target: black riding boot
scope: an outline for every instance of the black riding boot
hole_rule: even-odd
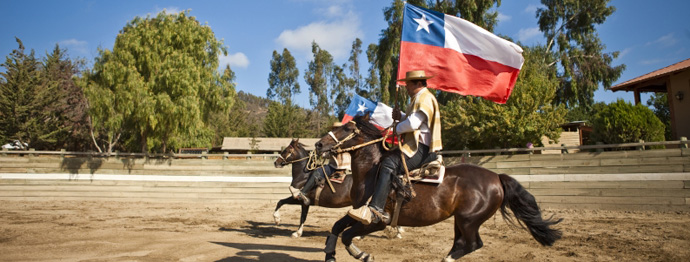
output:
[[[384,210],[387,198],[390,192],[391,184],[391,175],[393,175],[393,170],[386,166],[383,166],[380,171],[378,178],[377,183],[372,200],[369,205],[374,211],[380,213],[374,216],[373,223],[377,223],[380,218],[388,224],[390,217]]]
[[[308,197],[306,197],[306,193],[307,194],[315,187],[317,178],[320,175],[319,172],[315,172],[310,175],[307,181],[303,187],[298,194],[298,198],[303,204],[304,205],[310,205],[310,201]]]

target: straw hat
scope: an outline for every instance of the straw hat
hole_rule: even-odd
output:
[[[431,78],[435,76],[426,76],[424,70],[413,70],[415,71],[410,71],[406,72],[406,77],[402,79],[398,79],[397,81],[401,81],[420,80],[425,80]]]

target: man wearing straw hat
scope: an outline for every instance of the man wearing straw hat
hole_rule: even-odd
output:
[[[436,152],[442,149],[441,138],[441,127],[439,107],[436,98],[427,88],[426,80],[434,76],[426,76],[424,70],[406,71],[406,77],[396,81],[404,81],[406,89],[411,101],[406,111],[406,118],[396,125],[396,133],[401,135],[402,139],[399,149],[388,155],[381,161],[379,173],[374,193],[369,204],[357,209],[348,210],[348,215],[365,224],[382,220],[388,223],[389,215],[383,210],[390,191],[391,183],[391,177],[403,172],[402,165],[401,150],[408,170],[413,170],[419,168],[424,164],[436,159]],[[399,110],[395,109],[392,116],[394,120],[401,120],[401,114]]]

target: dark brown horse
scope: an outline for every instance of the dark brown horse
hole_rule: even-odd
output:
[[[283,168],[284,166],[292,164],[292,176],[291,187],[300,188],[306,183],[311,170],[307,170],[309,152],[305,149],[303,144],[299,143],[299,139],[293,139],[289,145],[281,153],[274,163],[275,168]],[[349,192],[352,185],[352,176],[349,175],[344,178],[342,183],[332,183],[337,193],[333,193],[327,188],[322,191],[318,201],[319,206],[331,208],[340,208],[350,206],[352,203]],[[279,210],[284,204],[297,205],[301,206],[300,224],[297,231],[293,232],[292,237],[301,237],[310,206],[301,204],[303,203],[291,196],[280,200],[277,204],[273,215],[275,223],[278,225],[281,221]],[[398,227],[390,230],[389,235],[391,237],[401,238],[402,227]],[[316,190],[307,194],[311,204],[316,204],[315,198]]]
[[[312,170],[307,170],[307,165],[309,153],[299,141],[298,139],[293,139],[289,145],[280,153],[280,157],[273,163],[276,168],[281,168],[292,163],[292,177],[291,186],[297,188],[301,188],[306,182]],[[322,190],[319,198],[318,205],[323,207],[334,208],[340,208],[352,205],[349,192],[352,185],[352,176],[348,175],[344,179],[342,183],[332,183],[336,191],[334,194],[328,187]],[[282,199],[278,202],[273,215],[276,224],[280,224],[280,215],[279,211],[280,207],[286,204],[295,205],[301,205],[301,210],[300,225],[297,231],[292,234],[293,237],[300,237],[303,232],[304,224],[306,220],[310,206],[301,204],[303,203],[292,196]],[[312,204],[315,204],[315,190],[306,194]]]
[[[513,178],[504,174],[498,174],[479,166],[467,164],[460,164],[446,167],[444,180],[439,184],[430,184],[418,183],[413,185],[416,196],[402,206],[399,216],[398,225],[416,227],[433,225],[455,215],[454,239],[453,246],[444,260],[452,261],[482,247],[483,243],[478,233],[479,227],[499,209],[504,218],[512,223],[512,219],[505,207],[509,207],[521,226],[525,227],[541,245],[550,246],[561,237],[561,231],[549,228],[562,220],[543,219],[539,208],[533,196],[528,192]],[[387,152],[379,142],[352,150],[353,186],[349,192],[355,209],[363,206],[372,195],[376,184],[377,170],[378,163]],[[382,222],[364,225],[346,215],[335,223],[326,242],[326,261],[335,261],[335,251],[338,235],[342,232],[342,241],[349,253],[354,257],[363,261],[373,261],[372,256],[358,249],[352,242],[353,237],[367,234],[384,229],[386,224]],[[377,139],[381,137],[380,131],[370,124],[368,116],[360,116],[333,131],[334,136],[342,143],[338,148],[345,149]],[[315,144],[318,154],[328,155],[337,143],[328,134]],[[385,208],[388,213],[393,214],[394,202],[392,192]],[[389,152],[399,155],[399,150]]]

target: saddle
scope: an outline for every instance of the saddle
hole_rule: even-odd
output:
[[[422,165],[420,168],[410,171],[409,176],[410,181],[418,182],[433,183],[438,184],[442,182],[445,172],[445,167],[443,164],[442,156],[438,155],[436,159]],[[405,174],[399,174],[398,177],[402,179]]]

